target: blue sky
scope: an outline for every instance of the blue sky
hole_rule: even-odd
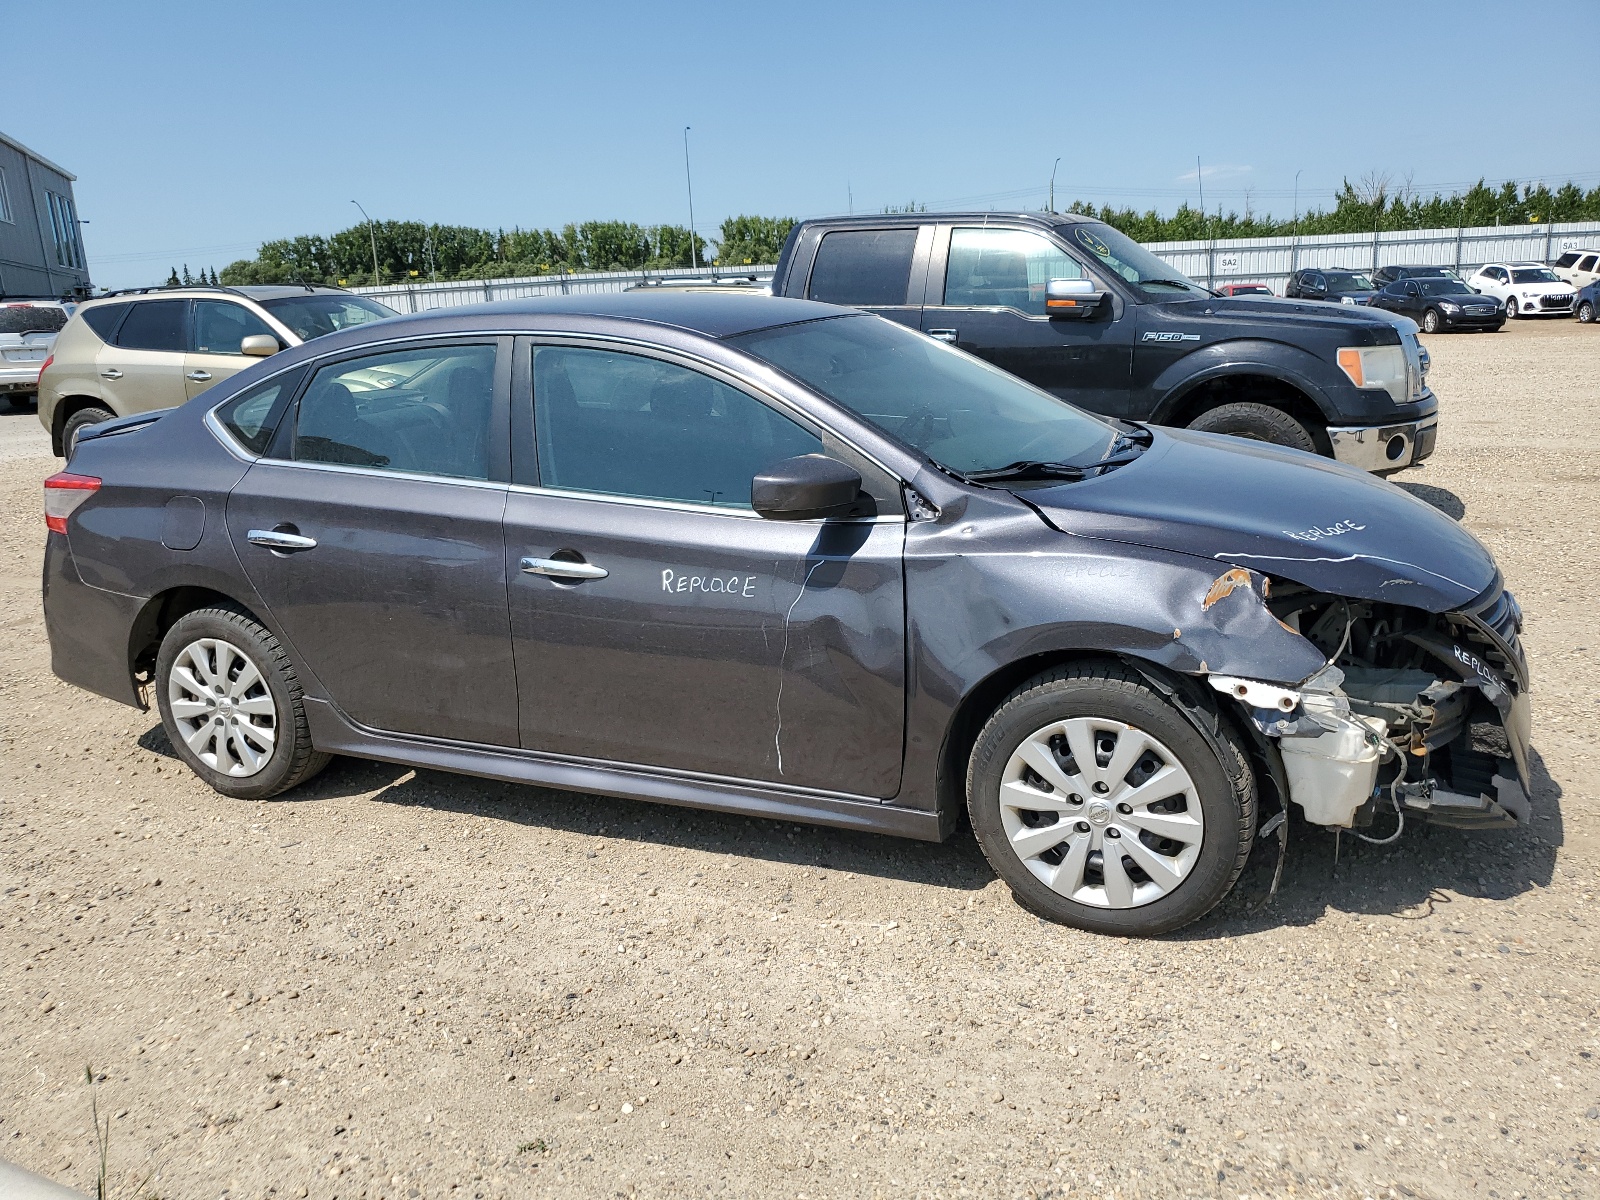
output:
[[[1001,3],[607,4],[286,2],[141,5],[0,0],[9,45],[0,129],[74,172],[94,281],[112,286],[161,281],[169,265],[222,266],[272,237],[336,230],[359,221],[355,198],[375,217],[524,228],[595,218],[686,223],[682,127],[690,125],[697,225],[709,237],[727,214],[809,215],[917,201],[936,207],[1040,207],[1058,154],[1057,196],[1170,210],[1195,195],[1195,155],[1205,164],[1206,204],[1289,213],[1298,170],[1300,204],[1327,203],[1343,177],[1379,170],[1431,192],[1485,178],[1600,183],[1593,66],[1567,77],[1553,56],[1563,46],[1600,46],[1600,5],[1590,0],[1520,10],[1500,3],[1176,4]],[[1444,92],[1473,95],[1470,121]]]

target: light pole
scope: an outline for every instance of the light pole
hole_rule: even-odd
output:
[[[1057,168],[1061,159],[1058,155],[1053,166],[1049,186],[1049,212],[1055,213],[1054,192],[1054,186]]]
[[[689,141],[688,137],[691,127],[685,125],[684,132],[685,163],[690,222],[689,230],[691,254],[691,262],[694,269],[698,269],[697,247],[696,249],[692,188],[692,175],[690,167]]]
[[[368,223],[373,260],[374,287],[380,284],[379,275],[378,257],[375,236],[375,226],[370,217],[359,203],[352,199],[351,203],[356,206]]]
[[[1293,218],[1294,232],[1295,236],[1298,237],[1298,180],[1303,169],[1296,171],[1294,178],[1294,214]]]

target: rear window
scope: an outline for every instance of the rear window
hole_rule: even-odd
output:
[[[131,311],[117,333],[116,344],[123,348],[156,351],[182,351],[186,350],[185,323],[187,301],[180,300],[134,302]]]
[[[127,303],[119,303],[85,308],[82,314],[84,323],[99,337],[104,341],[109,340],[119,321],[131,305]]]
[[[917,235],[916,228],[892,230],[846,231],[830,233],[823,237],[812,269],[808,293],[808,299],[849,306],[906,305],[912,257]]]
[[[31,332],[57,332],[64,326],[68,315],[62,307],[51,305],[0,305],[0,334],[21,334]]]

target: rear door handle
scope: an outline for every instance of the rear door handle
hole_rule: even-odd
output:
[[[954,329],[928,329],[927,334],[933,339],[952,344],[956,343],[958,335],[958,330]]]
[[[608,577],[609,571],[591,563],[526,557],[521,559],[520,568],[523,573],[541,575],[553,578],[578,581],[602,579]]]
[[[308,550],[317,547],[316,539],[277,530],[254,529],[247,532],[247,539],[252,544],[275,550],[286,551]]]
[[[115,368],[111,368],[99,371],[102,378],[113,380],[119,379],[123,377],[123,372]]]
[[[210,381],[212,377],[211,373],[201,370],[197,370],[187,374],[186,378],[192,381],[201,382]]]

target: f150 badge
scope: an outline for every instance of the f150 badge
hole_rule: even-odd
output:
[[[1142,335],[1142,340],[1146,342],[1169,343],[1199,341],[1201,336],[1197,334],[1166,331],[1145,331]]]

